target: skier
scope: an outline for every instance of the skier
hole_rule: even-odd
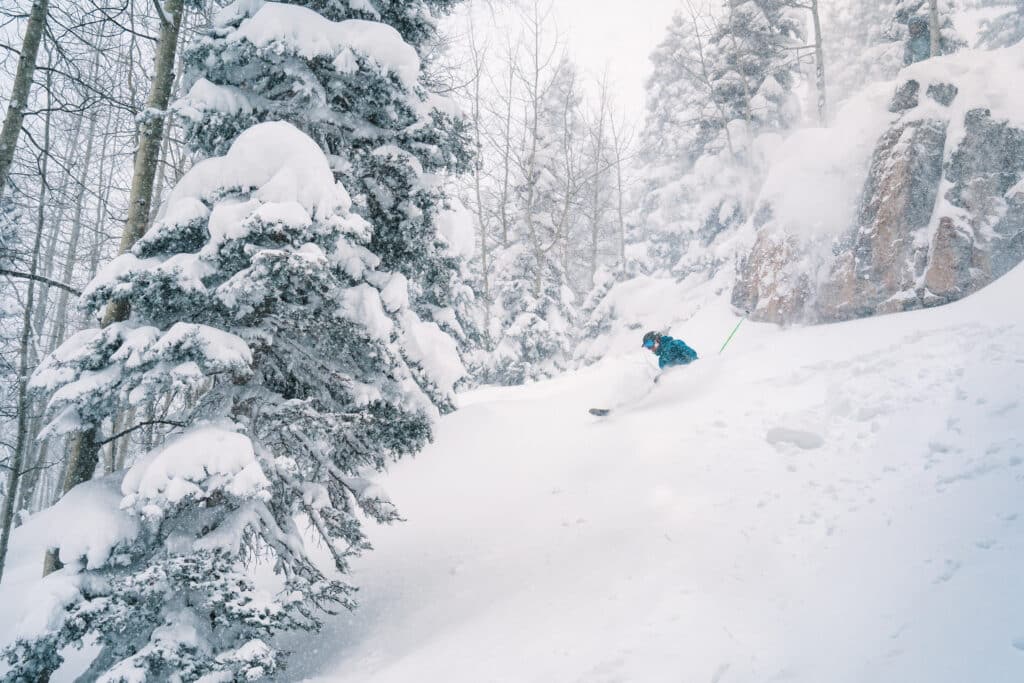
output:
[[[642,345],[657,355],[660,369],[673,366],[688,364],[698,359],[698,353],[681,340],[651,330],[644,335]]]
[[[645,334],[643,338],[642,346],[657,355],[660,370],[670,367],[688,364],[698,359],[698,353],[681,340],[652,331]],[[640,395],[624,400],[620,398],[618,406],[628,402],[632,403],[647,395],[653,387],[653,384],[649,384],[646,389],[641,391]],[[611,414],[613,408],[592,408],[588,411],[592,416],[605,417]],[[657,384],[660,374],[653,378],[653,382]]]

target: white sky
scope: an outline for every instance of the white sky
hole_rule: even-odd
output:
[[[551,0],[558,36],[589,82],[598,80],[606,68],[615,88],[618,108],[637,124],[643,116],[643,84],[650,70],[649,55],[663,36],[672,14],[681,4],[682,0]],[[495,6],[503,6],[508,0],[495,0]],[[460,23],[465,20],[458,15],[452,20]],[[493,27],[497,39],[501,28]]]
[[[617,86],[619,106],[632,117],[641,117],[643,110],[643,84],[650,71],[649,55],[664,35],[672,14],[681,4],[680,0],[553,0],[558,17],[558,30],[565,38],[571,54],[588,76],[598,78],[607,66],[610,78]]]

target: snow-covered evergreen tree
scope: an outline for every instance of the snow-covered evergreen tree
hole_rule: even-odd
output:
[[[821,18],[827,38],[823,43],[827,73],[827,84],[830,101],[840,103],[870,82],[892,79],[903,66],[903,49],[898,37],[900,27],[894,23],[894,2],[861,2],[819,3]]]
[[[645,271],[683,277],[696,271],[712,273],[731,257],[712,248],[717,238],[745,222],[761,164],[759,136],[776,133],[796,123],[800,108],[793,92],[799,78],[799,66],[792,49],[804,41],[804,19],[792,4],[781,0],[729,0],[718,15],[677,14],[670,23],[667,34],[651,57],[655,69],[647,84],[648,104],[643,134],[645,181],[639,193],[636,226],[632,239],[645,245],[642,256]]]
[[[158,399],[170,410],[162,420],[178,426],[167,442],[120,473],[80,487],[60,503],[68,514],[91,514],[87,508],[100,507],[105,520],[86,553],[80,539],[69,539],[60,552],[76,591],[50,619],[51,629],[20,641],[6,652],[11,680],[41,680],[60,663],[62,648],[94,639],[102,648],[86,676],[92,681],[253,680],[277,674],[285,656],[272,646],[274,632],[318,628],[322,614],[353,605],[352,588],[343,580],[350,558],[368,547],[359,515],[387,523],[398,518],[395,508],[366,475],[427,443],[438,405],[447,402],[461,369],[454,343],[435,323],[422,321],[410,306],[407,277],[387,270],[371,249],[374,227],[351,211],[351,202],[316,143],[288,123],[260,123],[239,136],[225,155],[200,162],[178,182],[151,231],[129,252],[112,261],[84,291],[83,301],[95,310],[117,299],[130,304],[129,320],[77,333],[41,364],[32,384],[49,395],[47,434],[72,433],[107,424],[118,411]],[[329,549],[336,570],[326,574],[306,553],[310,540]],[[278,576],[278,585],[257,585],[248,564],[268,561]],[[93,500],[86,492],[112,488],[120,492]]]
[[[898,29],[897,37],[904,42],[903,64],[907,65],[931,57],[930,0],[897,0],[893,18]],[[938,0],[939,28],[939,49],[941,54],[949,54],[965,46],[965,42],[956,31],[951,18],[954,0]]]
[[[525,244],[516,244],[502,254],[498,269],[501,274],[499,304],[502,315],[502,336],[491,356],[488,370],[484,375],[485,381],[509,385],[550,377],[568,368],[571,355],[575,318],[574,295],[567,284],[565,275],[557,259],[545,256],[538,267],[536,254]]]
[[[992,49],[1007,47],[1024,40],[1024,0],[1010,0],[1000,3],[1003,12],[983,22],[978,39],[978,45],[985,48]]]
[[[187,55],[190,91],[180,104],[194,148],[202,155],[220,154],[244,130],[257,121],[287,120],[311,136],[327,154],[334,172],[353,196],[354,210],[375,226],[371,247],[386,269],[403,273],[409,279],[414,309],[444,325],[461,342],[469,335],[462,325],[473,318],[465,304],[461,260],[449,251],[438,233],[437,216],[449,204],[442,174],[468,170],[469,150],[464,121],[450,101],[430,93],[424,88],[421,56],[436,37],[436,17],[452,9],[455,0],[433,0],[353,2],[346,0],[297,0],[288,4],[247,0],[237,0],[219,13],[209,34],[196,42]]]
[[[712,80],[716,98],[725,106],[729,120],[743,120],[754,130],[783,129],[793,124],[799,116],[799,106],[792,91],[799,74],[799,66],[792,49],[805,43],[805,18],[787,0],[727,0],[724,15],[712,40]]]
[[[596,273],[594,286],[588,294],[579,311],[580,328],[584,337],[590,339],[603,334],[610,330],[613,319],[613,312],[601,306],[614,286],[625,279],[625,275],[621,269],[602,267]]]
[[[485,381],[514,384],[550,376],[567,367],[569,356],[567,348],[576,315],[573,293],[566,273],[579,190],[583,187],[577,155],[580,97],[575,87],[576,70],[570,62],[563,60],[547,82],[537,85],[525,127],[525,142],[513,199],[516,215],[514,242],[495,259],[495,287],[500,324],[500,337],[484,375]]]

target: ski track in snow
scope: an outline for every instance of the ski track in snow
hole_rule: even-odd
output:
[[[629,355],[535,386],[467,393],[461,409],[440,422],[435,443],[419,457],[400,463],[381,481],[408,522],[369,529],[375,549],[354,564],[361,608],[329,619],[322,634],[288,637],[282,644],[295,652],[283,680],[370,682],[764,682],[1020,682],[1024,676],[1024,403],[1024,313],[1016,298],[1024,286],[1024,268],[1019,268],[989,288],[948,307],[835,325],[779,331],[769,326],[746,324],[726,353],[669,373],[647,393],[648,372]],[[38,591],[39,542],[16,531],[0,605],[22,605]],[[688,323],[686,338],[698,348],[716,348],[725,306],[719,302]],[[607,386],[636,374],[635,400],[603,419],[586,413],[607,396]],[[55,679],[82,662],[80,654]]]
[[[467,396],[463,409],[441,422],[436,443],[415,461],[401,463],[384,482],[408,522],[373,532],[376,549],[357,563],[362,608],[331,622],[316,640],[296,640],[291,680],[330,681],[709,681],[716,683],[747,681],[1024,681],[1024,536],[1024,408],[1024,318],[1015,297],[1024,281],[1022,268],[986,291],[945,308],[836,325],[781,331],[750,324],[726,354],[671,373],[647,396],[601,420],[586,414],[608,377],[619,376],[618,360],[532,387],[481,390]]]

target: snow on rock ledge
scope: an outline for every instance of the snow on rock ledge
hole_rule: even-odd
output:
[[[733,304],[751,311],[754,319],[780,323],[834,321],[943,304],[964,297],[998,278],[1024,259],[1024,114],[1024,93],[1008,86],[1024,68],[1024,44],[1001,50],[964,52],[921,62],[905,69],[898,84],[889,84],[889,99],[870,116],[889,118],[861,178],[859,200],[846,221],[832,216],[829,224],[809,231],[778,196],[765,197],[755,216],[756,239],[743,263],[732,296]],[[814,188],[797,177],[786,184],[784,196],[815,194]],[[820,150],[803,155],[812,169],[833,152]]]

